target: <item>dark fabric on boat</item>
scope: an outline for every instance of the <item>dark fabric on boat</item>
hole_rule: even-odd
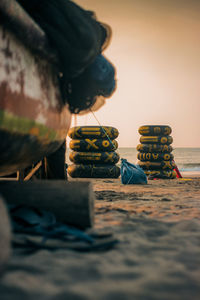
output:
[[[37,23],[33,19],[23,8],[16,0],[0,0],[0,24],[4,27],[10,31],[16,36],[18,40],[22,42],[24,46],[28,48],[33,54],[45,59],[56,66],[58,65],[58,59],[53,49],[49,46],[49,42],[47,37],[45,33]]]
[[[30,2],[29,0],[17,0],[23,7],[45,32],[49,40],[50,46],[54,49],[58,56],[59,60],[59,76],[60,86],[64,103],[68,103],[71,113],[78,113],[86,110],[94,105],[99,96],[108,97],[112,95],[116,87],[115,74],[115,68],[106,58],[101,55],[102,52],[108,44],[111,38],[111,29],[109,26],[97,21],[93,12],[85,10],[71,1],[67,0],[45,0],[41,1],[35,0]]]
[[[96,56],[101,53],[102,50],[105,46],[110,38],[110,31],[108,26],[102,24],[96,20],[93,13],[85,10],[69,0],[46,0],[40,1],[36,0],[32,1],[26,0],[18,0],[18,1],[30,15],[41,27],[46,33],[53,48],[55,48],[60,59],[60,67],[62,72],[69,78],[75,77],[81,73],[88,65],[92,63]]]
[[[108,97],[112,95],[116,87],[115,73],[115,69],[113,65],[102,55],[98,55],[92,64],[89,65],[81,75],[68,81],[63,78],[63,88],[64,98],[67,98],[68,104],[69,102],[71,112],[77,113],[90,107],[94,104],[99,96]]]

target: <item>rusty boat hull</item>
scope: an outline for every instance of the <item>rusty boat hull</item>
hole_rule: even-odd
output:
[[[54,67],[48,61],[41,57],[33,54],[12,32],[0,24],[0,176],[10,174],[20,169],[22,169],[40,160],[45,156],[56,151],[65,140],[69,128],[71,123],[71,114],[67,106],[63,104],[60,92],[57,76]]]

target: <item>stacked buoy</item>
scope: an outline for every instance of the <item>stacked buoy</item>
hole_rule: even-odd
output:
[[[137,157],[139,161],[138,164],[143,169],[147,176],[149,176],[166,179],[171,179],[176,178],[176,172],[174,171],[175,165],[174,161],[174,157],[172,153],[173,149],[171,145],[174,139],[170,135],[172,131],[171,127],[166,125],[146,125],[140,127],[138,131],[141,135],[140,139],[140,143],[137,147],[138,153]]]
[[[74,178],[118,178],[120,174],[120,168],[116,165],[119,160],[119,154],[115,151],[118,147],[118,143],[115,139],[118,137],[119,133],[117,129],[113,127],[105,126],[77,126],[69,129],[68,135],[71,139],[68,147],[72,150],[69,155],[70,161],[74,163],[68,166],[67,170],[69,175]]]

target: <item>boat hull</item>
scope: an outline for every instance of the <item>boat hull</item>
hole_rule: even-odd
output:
[[[15,35],[6,29],[0,24],[0,175],[6,175],[29,166],[38,161],[45,156],[52,153],[58,149],[60,145],[64,142],[71,123],[71,114],[67,106],[63,104],[60,92],[56,69],[47,61],[35,55],[18,40]]]

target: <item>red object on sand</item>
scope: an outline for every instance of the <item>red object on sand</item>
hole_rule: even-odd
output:
[[[182,176],[176,164],[175,164],[175,167],[174,169],[177,175],[177,178],[182,178]],[[175,163],[175,162],[174,162]]]

